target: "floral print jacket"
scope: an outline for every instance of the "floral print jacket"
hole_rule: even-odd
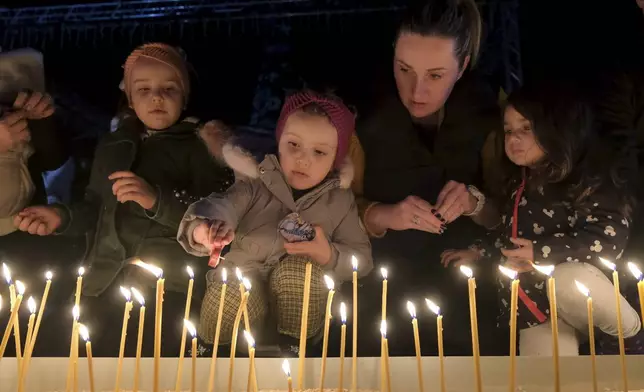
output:
[[[539,187],[533,191],[517,182],[517,187],[502,212],[502,223],[498,231],[493,233],[494,243],[484,247],[488,257],[495,261],[504,262],[500,249],[505,248],[511,249],[515,247],[508,239],[514,235],[520,238],[533,240],[534,264],[554,265],[565,262],[581,262],[592,263],[604,271],[605,266],[600,266],[599,256],[615,262],[621,258],[629,236],[629,220],[623,213],[615,190],[607,186],[597,190],[584,201],[584,208],[576,208],[555,186]],[[549,313],[549,304],[547,294],[546,276],[536,271],[519,274],[520,284],[520,294],[518,314],[518,328],[528,328],[547,321]],[[498,281],[501,315],[500,320],[509,319],[510,297],[510,282],[506,277],[500,277]]]

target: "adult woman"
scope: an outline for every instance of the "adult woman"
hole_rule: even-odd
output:
[[[475,235],[469,222],[457,222],[448,229],[440,216],[434,215],[432,204],[447,181],[451,179],[470,184],[477,182],[480,172],[480,152],[486,137],[497,124],[498,118],[495,95],[471,74],[465,75],[465,70],[477,61],[481,32],[481,19],[473,0],[427,0],[409,8],[398,31],[393,62],[397,94],[389,97],[359,124],[357,132],[364,151],[364,187],[358,182],[354,188],[358,195],[364,224],[372,238],[375,263],[388,263],[392,270],[390,290],[394,299],[398,293],[406,295],[425,295],[429,290],[440,294],[450,329],[445,335],[447,348],[451,354],[466,354],[470,345],[466,287],[455,283],[464,281],[460,276],[449,276],[434,265],[442,250]],[[411,343],[406,332],[399,335],[394,328],[390,337],[393,352],[409,353]],[[405,305],[391,301],[390,317],[410,317],[399,311]],[[366,318],[380,313],[374,304],[360,304]],[[406,284],[392,283],[397,279],[404,280]],[[354,156],[360,157],[360,150],[356,147]],[[369,323],[361,322],[369,328],[375,328]],[[429,327],[427,333],[436,333]]]

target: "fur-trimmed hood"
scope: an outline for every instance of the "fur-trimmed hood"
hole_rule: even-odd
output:
[[[255,179],[259,177],[260,173],[260,163],[256,161],[252,154],[230,141],[228,141],[222,146],[221,153],[223,160],[235,173],[237,177],[243,177]],[[340,188],[345,189],[350,188],[354,177],[354,165],[348,155],[343,165],[331,175],[338,178],[340,182]]]

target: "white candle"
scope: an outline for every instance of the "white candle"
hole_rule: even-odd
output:
[[[446,392],[446,387],[444,367],[444,360],[443,337],[443,322],[442,324],[443,317],[440,312],[440,307],[430,300],[429,299],[425,299],[426,304],[431,311],[437,316],[437,335],[438,343],[439,365],[439,372],[440,392]]]

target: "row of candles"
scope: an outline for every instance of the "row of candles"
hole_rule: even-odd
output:
[[[36,341],[53,276],[51,272],[46,273],[46,284],[37,318],[35,318],[36,303],[32,296],[27,302],[30,313],[24,350],[21,346],[18,313],[25,291],[25,286],[19,281],[13,282],[9,268],[3,263],[3,274],[9,286],[11,313],[0,346],[1,360],[13,330],[18,368],[18,391],[23,392],[31,357]],[[250,363],[247,391],[258,392],[255,365],[255,342],[252,336],[249,323],[247,304],[251,289],[251,282],[237,269],[241,299],[234,323],[228,375],[228,392],[232,391],[237,341],[241,319],[245,322],[244,335],[248,344]],[[78,272],[76,287],[66,391],[76,391],[78,387],[78,335],[85,340],[90,390],[94,390],[91,342],[88,329],[79,322],[80,314],[79,307],[84,270],[82,266]],[[125,302],[116,378],[114,391],[120,391],[121,378],[128,322],[133,305],[132,294],[140,305],[133,391],[138,392],[145,309],[145,299],[138,290],[121,287]],[[164,287],[163,270],[138,260],[133,263],[149,271],[157,278],[155,323],[153,388],[155,392],[159,390],[159,369],[161,346],[161,328]],[[175,391],[181,390],[183,363],[187,333],[192,336],[192,360],[191,391],[195,391],[197,342],[195,326],[188,320],[190,311],[194,274],[191,268],[187,267],[189,278],[180,355],[177,370]],[[519,281],[517,272],[500,265],[499,270],[511,280],[510,349],[509,390],[514,391],[516,387],[516,350],[518,293]],[[472,269],[461,265],[460,270],[468,279],[468,285],[475,383],[477,392],[482,391],[476,303],[476,283]],[[551,318],[555,391],[561,391],[559,368],[558,335],[554,267],[533,264],[534,268],[548,277],[548,292]],[[381,372],[381,391],[391,391],[386,319],[388,274],[386,269],[382,268]],[[306,265],[303,299],[297,389],[303,390],[308,313],[311,283],[311,263]],[[603,264],[612,270],[617,310],[618,332],[623,389],[628,392],[628,385],[621,312],[619,280],[616,264],[600,257]],[[208,392],[214,391],[216,363],[223,311],[227,288],[227,270],[222,268],[222,284],[214,341],[214,347],[208,381]],[[324,388],[332,303],[334,295],[334,281],[328,276],[323,276],[329,290],[326,308],[319,390]],[[443,343],[443,318],[438,305],[428,299],[424,299],[427,306],[436,316],[439,369],[439,384],[441,392],[446,392]],[[351,390],[357,391],[357,280],[358,260],[353,257],[353,340]],[[596,364],[594,344],[594,331],[592,298],[587,287],[576,281],[577,288],[587,299],[593,390],[597,392]],[[412,302],[408,302],[407,306],[412,322],[418,373],[419,391],[424,392],[423,367],[416,309]],[[346,347],[346,306],[343,302],[340,306],[341,330],[339,382],[338,391],[342,391],[344,383],[344,363]],[[628,268],[638,281],[638,291],[644,319],[644,275],[634,263],[628,263]],[[285,360],[282,367],[287,376],[288,390],[292,391],[292,382],[289,363]]]

